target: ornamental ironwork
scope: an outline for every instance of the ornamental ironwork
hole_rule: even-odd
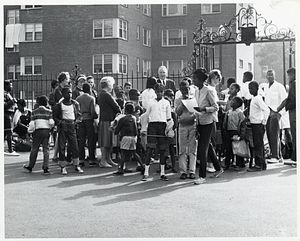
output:
[[[250,6],[247,8],[241,8],[237,14],[227,23],[221,24],[216,31],[208,31],[205,20],[202,17],[198,22],[197,27],[193,35],[194,50],[187,65],[183,70],[185,75],[190,75],[195,67],[197,58],[202,55],[201,51],[203,46],[212,46],[224,44],[239,44],[243,43],[249,46],[251,43],[272,42],[289,41],[294,44],[295,38],[295,33],[289,28],[278,28],[272,21],[268,21],[258,13],[255,8]]]

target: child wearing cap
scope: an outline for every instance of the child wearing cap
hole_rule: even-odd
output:
[[[39,102],[39,107],[33,110],[32,113],[31,119],[28,130],[29,133],[32,133],[33,140],[28,165],[24,164],[23,167],[27,172],[32,172],[32,170],[35,165],[40,145],[42,144],[43,150],[43,164],[42,168],[45,175],[50,174],[49,169],[49,143],[50,131],[54,125],[54,121],[52,117],[52,110],[46,107],[48,104],[48,98],[43,95],[38,98]]]

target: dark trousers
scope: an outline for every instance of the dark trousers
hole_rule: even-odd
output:
[[[78,133],[77,131],[78,136],[79,156],[79,160],[83,161],[85,158],[85,149],[86,139],[88,142],[88,149],[89,159],[92,161],[96,160],[95,159],[95,151],[94,136],[94,132],[93,119],[89,120],[84,120],[80,123],[79,124]]]
[[[271,152],[271,157],[274,158],[280,158],[280,136],[279,138],[280,132],[279,121],[280,119],[277,114],[273,111],[271,110],[269,117],[267,121],[267,126],[266,124],[267,132],[267,136]]]
[[[264,139],[263,141],[265,130],[265,126],[261,124],[251,124],[252,131],[253,135],[254,152],[255,164],[260,167],[264,167],[266,165],[265,161],[264,150]]]
[[[200,160],[199,171],[199,177],[204,178],[206,177],[206,172],[207,162],[208,152],[209,152],[211,136],[213,131],[214,126],[214,122],[210,124],[206,125],[197,125],[197,129],[199,137],[198,138],[198,144],[197,159]],[[211,159],[213,160],[211,160],[216,171],[220,171],[221,167],[219,162],[216,157]],[[212,156],[213,156],[214,149],[213,148],[211,144],[211,148]]]
[[[64,166],[66,165],[65,158],[65,151],[66,143],[68,143],[68,147],[71,150],[72,154],[71,153],[74,163],[74,165],[78,165],[79,159],[78,146],[75,123],[73,122],[64,122],[62,123],[61,123],[58,129],[58,135],[59,155],[59,161],[63,163],[59,165]]]
[[[42,143],[43,153],[43,165],[42,169],[48,169],[49,161],[49,144],[50,130],[48,129],[38,129],[34,131],[32,135],[33,136],[33,140],[31,150],[29,159],[29,163],[28,167],[33,168],[35,165],[39,149],[39,148]]]
[[[296,110],[291,110],[293,111],[289,111],[290,128],[291,130],[292,139],[293,147],[293,151],[292,155],[291,160],[296,161],[296,147],[297,149],[296,142]]]
[[[231,159],[233,159],[234,156],[232,148],[232,138],[234,135],[238,135],[238,131],[236,130],[228,130],[227,132],[226,130],[225,141],[226,154],[225,163],[226,167],[228,168],[230,167],[230,163]],[[245,166],[244,160],[245,159],[239,156],[236,156],[236,166],[243,167]]]

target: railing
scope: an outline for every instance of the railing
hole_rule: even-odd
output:
[[[42,95],[50,96],[49,95],[52,90],[51,87],[51,82],[57,78],[58,74],[59,73],[42,76],[43,75],[25,75],[21,76],[16,80],[12,80],[13,84],[13,89],[12,93],[15,98],[21,98],[25,99],[27,104],[28,108],[32,108],[35,102],[36,97]],[[119,85],[123,87],[126,82],[131,82],[133,88],[138,89],[141,93],[146,87],[147,77],[141,74],[139,75],[133,72],[126,75],[113,73],[109,73],[101,74],[103,73],[93,74],[95,81],[95,88],[99,93],[100,89],[99,81],[105,76],[112,76],[115,80],[115,85]],[[178,89],[179,84],[183,77],[180,72],[176,73],[169,74],[168,78],[174,80],[176,86]],[[86,75],[89,76],[88,72]]]

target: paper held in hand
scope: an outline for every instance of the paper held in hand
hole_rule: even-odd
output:
[[[197,112],[194,108],[194,107],[198,107],[198,104],[195,98],[192,98],[188,99],[182,100],[182,102],[184,105],[188,110],[189,111],[195,113],[193,112]]]

